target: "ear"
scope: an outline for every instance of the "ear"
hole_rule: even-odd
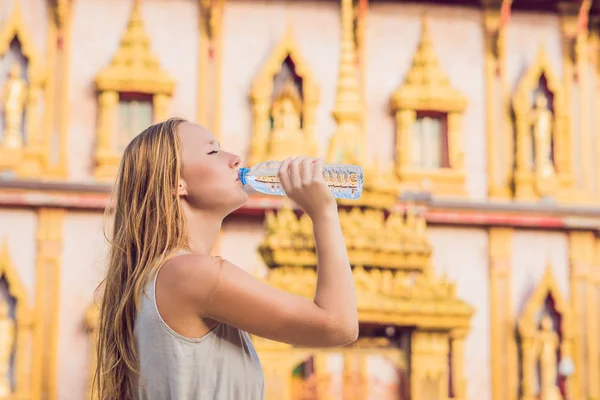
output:
[[[180,180],[177,189],[177,195],[181,197],[181,196],[185,196],[188,194],[187,191],[186,183],[181,178]]]

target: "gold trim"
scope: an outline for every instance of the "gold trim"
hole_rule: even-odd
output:
[[[301,111],[303,123],[302,134],[307,150],[307,156],[316,156],[317,150],[315,127],[316,123],[316,111],[319,101],[319,88],[308,64],[302,55],[300,48],[293,35],[291,27],[289,25],[282,39],[274,48],[252,84],[250,95],[252,106],[253,123],[249,162],[250,165],[267,160],[270,156],[269,151],[271,140],[270,112],[272,103],[273,77],[280,71],[282,64],[288,56],[292,59],[296,72],[302,79]],[[299,149],[289,149],[292,155]]]
[[[110,64],[97,74],[95,83],[98,94],[98,105],[97,146],[95,152],[96,165],[94,169],[94,176],[100,180],[112,180],[116,175],[116,170],[121,156],[114,147],[113,138],[118,116],[119,93],[132,93],[145,94],[153,96],[153,118],[155,122],[166,118],[169,102],[175,86],[175,82],[166,71],[161,68],[157,59],[152,53],[150,47],[150,41],[146,33],[141,15],[140,0],[134,0],[131,16],[126,29],[121,39],[120,45]]]
[[[39,177],[46,167],[42,146],[41,124],[42,114],[40,110],[40,102],[46,79],[46,72],[41,63],[41,58],[23,18],[20,2],[16,1],[10,18],[3,25],[0,35],[0,56],[7,52],[12,41],[16,37],[21,45],[21,50],[28,62],[27,72],[28,90],[28,97],[25,108],[26,133],[25,131],[26,143],[25,148],[11,149],[0,147],[0,170],[14,169],[17,175],[21,177]]]
[[[536,58],[519,83],[513,101],[513,106],[515,117],[517,151],[516,158],[516,169],[514,173],[515,187],[515,197],[520,200],[535,200],[542,196],[539,187],[541,183],[537,181],[530,166],[531,143],[529,117],[532,107],[530,95],[538,87],[541,76],[545,75],[548,88],[553,95],[554,127],[552,134],[554,145],[554,158],[557,171],[557,197],[563,199],[568,198],[573,181],[572,174],[572,158],[570,153],[572,137],[568,111],[569,107],[566,98],[563,84],[554,73],[545,49],[542,45]]]
[[[17,270],[11,259],[7,241],[5,238],[0,249],[0,278],[4,277],[8,287],[8,294],[16,300],[15,318],[16,328],[16,345],[13,368],[14,374],[14,391],[9,397],[9,399],[24,400],[31,398],[31,381],[29,378],[31,336],[34,326],[33,313],[29,305],[29,300],[26,291],[20,278]]]
[[[423,16],[421,37],[410,68],[402,85],[393,94],[391,100],[391,107],[396,119],[396,171],[404,190],[423,190],[422,186],[427,180],[431,186],[430,190],[435,194],[455,196],[465,196],[465,174],[463,166],[463,148],[461,134],[461,123],[462,115],[467,105],[467,101],[464,95],[452,87],[447,76],[442,70],[430,36],[427,17]],[[429,170],[417,169],[411,165],[410,143],[412,130],[419,111],[431,111],[443,113],[447,116],[448,147],[449,167]]]
[[[426,235],[426,220],[411,209],[405,216],[403,211],[392,211],[386,219],[384,210],[352,208],[351,210],[339,210],[340,220],[350,261],[353,265],[394,270],[410,270],[419,271],[426,275],[430,275],[432,247]],[[292,209],[284,207],[277,212],[267,211],[265,218],[265,237],[258,250],[268,266],[314,267],[317,263],[316,246],[313,235],[312,221],[305,213],[298,219]]]

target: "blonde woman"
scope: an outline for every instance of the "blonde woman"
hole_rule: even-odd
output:
[[[101,286],[102,300],[97,356],[98,366],[94,380],[95,396],[101,400],[191,400],[258,400],[264,398],[264,381],[260,363],[248,334],[300,346],[321,347],[345,345],[356,340],[358,333],[357,310],[353,280],[338,216],[336,203],[322,176],[323,160],[301,157],[285,160],[280,167],[279,177],[288,196],[312,218],[318,253],[318,275],[315,297],[311,300],[272,288],[226,260],[209,256],[224,218],[247,201],[247,194],[238,179],[239,157],[223,150],[215,138],[206,129],[181,119],[171,119],[150,127],[133,139],[124,151],[114,191],[113,225],[107,274]]]

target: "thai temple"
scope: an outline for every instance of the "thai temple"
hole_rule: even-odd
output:
[[[183,117],[207,127],[227,150],[240,155],[245,166],[295,155],[321,156],[328,162],[360,165],[365,173],[364,195],[358,200],[339,200],[339,212],[357,290],[361,336],[352,346],[328,349],[301,348],[253,337],[265,374],[266,400],[600,400],[600,0],[464,0],[458,1],[324,0],[0,0],[0,400],[89,400],[98,322],[97,287],[106,265],[105,211],[122,150],[135,135],[149,125],[172,116]],[[252,194],[246,205],[226,219],[215,252],[276,287],[311,298],[315,290],[316,258],[311,221],[283,197]]]

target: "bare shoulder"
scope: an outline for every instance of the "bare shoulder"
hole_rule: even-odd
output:
[[[210,294],[217,285],[224,261],[222,258],[207,255],[191,254],[184,254],[173,258],[167,261],[160,270],[158,277],[160,285],[170,293],[184,300],[192,301],[197,304],[201,305],[209,298]]]

